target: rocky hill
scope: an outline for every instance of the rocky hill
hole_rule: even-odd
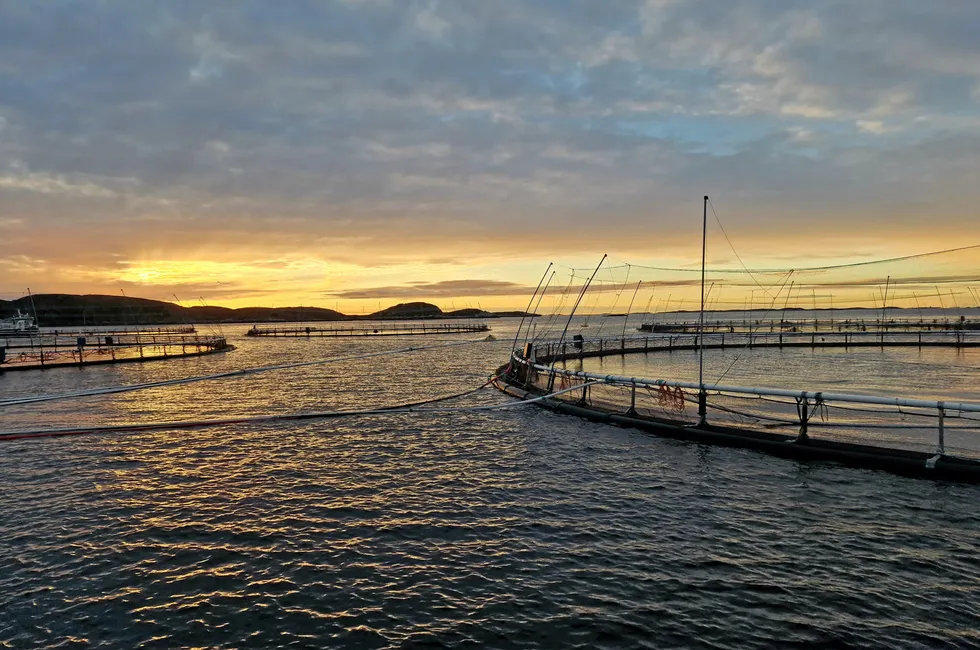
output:
[[[36,310],[38,324],[43,327],[63,327],[112,325],[117,326],[152,324],[300,322],[321,321],[470,318],[494,318],[496,314],[475,309],[465,309],[446,313],[436,306],[425,302],[402,303],[368,315],[347,315],[334,310],[315,307],[285,307],[281,308],[251,307],[235,309],[213,306],[197,306],[185,307],[169,302],[123,296],[101,295],[38,294],[33,297],[33,308],[29,296],[10,301],[0,300],[0,317],[11,315],[18,309],[29,314]]]

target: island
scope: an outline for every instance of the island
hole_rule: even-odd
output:
[[[470,308],[445,312],[435,305],[423,302],[401,303],[369,314],[351,315],[327,308],[299,306],[295,307],[248,307],[235,309],[217,306],[184,306],[169,302],[134,297],[105,295],[38,294],[10,301],[0,300],[0,317],[13,314],[18,310],[35,317],[40,327],[116,326],[178,324],[227,323],[317,322],[372,320],[464,319],[482,319],[506,317],[535,317],[539,315],[517,311],[493,312]]]

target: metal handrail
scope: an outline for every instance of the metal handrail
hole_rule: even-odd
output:
[[[706,384],[702,386],[695,382],[688,382],[604,374],[556,368],[550,365],[532,364],[515,351],[512,360],[539,372],[596,381],[602,381],[609,384],[632,385],[654,387],[664,386],[738,394],[791,398],[802,400],[813,400],[843,402],[862,404],[934,409],[942,411],[980,412],[980,403],[939,401],[829,392],[823,391],[804,391],[770,388],[735,386],[719,384]]]

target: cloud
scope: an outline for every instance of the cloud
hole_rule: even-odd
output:
[[[110,0],[102,3],[4,3],[0,8],[0,256],[16,253],[47,260],[49,274],[78,265],[104,269],[108,259],[182,259],[237,255],[240,265],[298,250],[338,265],[404,265],[452,261],[467,278],[467,265],[502,259],[539,259],[561,253],[669,254],[697,236],[697,202],[707,192],[719,203],[732,234],[795,258],[823,254],[817,245],[839,230],[844,241],[874,232],[896,241],[931,231],[931,238],[976,238],[980,153],[980,40],[980,7],[961,2],[752,0],[612,0],[599,4],[560,0],[479,2],[271,1],[145,4]]]
[[[487,280],[453,280],[432,283],[420,281],[399,285],[359,288],[326,293],[327,297],[346,299],[369,299],[438,298],[496,296],[530,296],[536,287],[510,282]],[[589,294],[617,293],[631,293],[636,287],[638,283],[619,280],[611,281],[596,279],[589,289]],[[642,281],[642,288],[687,287],[700,287],[700,279],[670,279],[656,281],[650,280]],[[554,290],[567,295],[577,295],[583,288],[583,283],[567,282]]]
[[[326,293],[329,298],[357,299],[420,298],[442,298],[488,296],[511,296],[530,295],[534,290],[534,286],[525,286],[511,282],[488,280],[453,280],[449,281],[433,282],[417,281],[401,285],[360,288]]]

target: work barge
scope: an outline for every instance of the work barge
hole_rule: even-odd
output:
[[[794,460],[839,462],[851,466],[885,470],[908,476],[976,483],[980,482],[980,403],[741,386],[614,375],[583,371],[581,359],[639,354],[645,355],[735,347],[796,347],[911,346],[980,347],[980,332],[883,330],[870,332],[810,333],[762,333],[705,332],[703,336],[656,334],[641,336],[525,342],[497,372],[493,385],[507,394],[550,410],[672,438],[706,444],[751,449]]]
[[[43,332],[30,337],[0,338],[0,373],[7,372],[141,362],[201,356],[234,350],[223,335],[194,333],[194,328],[155,328],[143,330],[63,331]]]
[[[280,338],[315,338],[328,337],[339,338],[385,336],[422,336],[490,332],[490,327],[484,323],[439,323],[424,322],[416,323],[377,324],[321,327],[317,326],[289,327],[262,327],[254,326],[246,332],[246,336],[253,337]]]

